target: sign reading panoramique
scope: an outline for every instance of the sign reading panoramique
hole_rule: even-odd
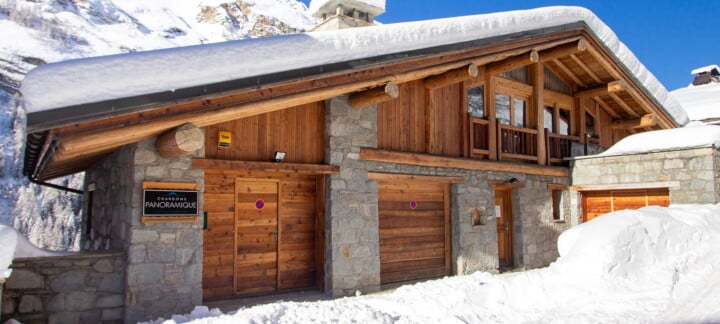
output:
[[[169,190],[145,189],[143,192],[143,216],[198,216],[198,190]]]

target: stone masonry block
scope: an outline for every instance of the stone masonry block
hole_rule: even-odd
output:
[[[50,283],[50,287],[57,292],[69,292],[82,290],[85,286],[88,275],[88,271],[67,271],[54,278]]]
[[[44,285],[44,279],[41,275],[29,270],[21,269],[14,269],[10,276],[5,284],[5,289],[29,289],[42,288]]]

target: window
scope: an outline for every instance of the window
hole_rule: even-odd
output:
[[[515,69],[498,74],[499,76],[525,84],[528,84],[528,66],[524,66]]]
[[[558,114],[558,128],[557,133],[563,135],[569,135],[570,121],[570,110],[562,108],[558,109],[559,113]]]
[[[553,203],[552,209],[553,215],[552,213],[552,218],[554,221],[558,221],[562,220],[561,213],[561,208],[562,190],[556,189],[551,190],[552,196],[552,205]]]
[[[481,85],[468,89],[467,93],[468,111],[473,117],[481,118],[485,118],[484,107],[484,87]]]
[[[587,135],[593,136],[597,134],[595,127],[596,123],[595,122],[595,118],[590,114],[591,113],[585,112],[585,130]]]
[[[496,118],[501,124],[510,125],[518,127],[525,127],[526,123],[526,116],[527,104],[525,99],[512,97],[504,94],[496,94]]]
[[[571,116],[570,110],[559,107],[549,106],[545,106],[544,111],[544,121],[545,127],[553,133],[563,135],[569,135],[570,132]]]

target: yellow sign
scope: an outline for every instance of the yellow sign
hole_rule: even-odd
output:
[[[218,134],[218,148],[225,149],[230,147],[231,145],[232,139],[232,135],[230,131],[219,131]]]

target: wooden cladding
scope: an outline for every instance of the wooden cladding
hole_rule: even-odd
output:
[[[638,209],[647,206],[655,205],[665,207],[669,206],[670,201],[668,188],[651,188],[647,189],[636,189],[618,190],[596,191],[582,192],[583,202],[583,221],[588,221],[607,213],[627,209]]]
[[[320,164],[324,163],[324,105],[321,101],[291,108],[226,122],[206,127],[206,158],[211,159],[255,161],[271,162],[275,151],[281,151],[286,152],[286,162],[297,163]],[[231,131],[233,140],[230,148],[218,148],[218,131]]]
[[[295,175],[268,179],[240,177],[226,170],[206,170],[204,204],[208,220],[208,227],[204,234],[203,255],[203,298],[261,294],[303,288],[320,288],[321,266],[324,259],[322,236],[324,184],[323,176],[305,176]]]
[[[404,181],[378,181],[378,205],[379,219],[381,283],[385,283],[439,277],[449,275],[451,271],[450,256],[451,252],[450,233],[450,184],[439,182],[410,180]]]

